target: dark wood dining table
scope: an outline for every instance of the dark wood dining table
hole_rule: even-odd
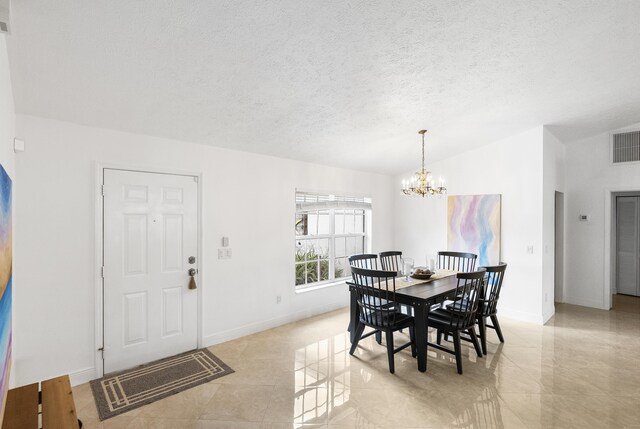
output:
[[[395,301],[413,309],[413,313],[415,320],[415,338],[417,351],[418,371],[425,372],[427,368],[427,320],[429,312],[431,306],[452,297],[455,293],[457,284],[457,280],[455,275],[447,277],[434,280],[427,283],[420,283],[411,285],[406,287],[402,287],[403,279],[399,277],[396,280],[396,288]],[[350,341],[354,341],[355,331],[354,327],[357,326],[359,316],[356,292],[355,287],[350,285],[350,321],[349,325]]]

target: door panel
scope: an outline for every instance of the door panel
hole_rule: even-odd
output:
[[[125,319],[123,337],[123,345],[126,346],[143,343],[147,342],[147,314],[148,298],[146,292],[137,292],[123,295],[123,315]]]
[[[173,272],[180,271],[182,268],[184,258],[182,252],[182,248],[181,244],[183,240],[183,218],[181,214],[169,214],[163,216],[162,256],[163,264],[163,272]]]
[[[124,238],[123,254],[125,271],[124,272],[125,275],[135,275],[146,274],[147,270],[147,261],[148,257],[147,252],[148,247],[147,232],[148,219],[146,214],[125,214],[123,217],[124,223],[123,240]]]
[[[617,250],[616,259],[616,285],[617,293],[631,295],[638,295],[638,287],[639,275],[638,271],[639,255],[638,248],[639,244],[638,240],[639,236],[639,215],[638,211],[639,207],[640,197],[616,197],[617,208],[616,243]]]
[[[183,318],[182,311],[183,306],[182,301],[182,287],[178,286],[173,288],[165,288],[163,291],[163,309],[164,313],[162,318],[163,322],[163,337],[182,333],[182,322]]]
[[[104,169],[104,373],[123,369],[197,348],[197,291],[188,289],[189,280],[188,269],[198,267],[187,262],[190,256],[197,256],[197,183],[195,177]]]

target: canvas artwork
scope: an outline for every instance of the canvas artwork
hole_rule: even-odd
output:
[[[478,266],[496,265],[500,262],[501,224],[501,194],[482,195],[448,196],[448,250],[474,253],[478,255]]]
[[[12,299],[12,182],[3,167],[0,164],[0,372],[0,392],[1,398],[0,423],[3,419],[8,388],[11,363],[12,339],[11,313]]]

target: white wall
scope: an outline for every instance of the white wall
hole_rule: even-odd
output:
[[[212,147],[86,127],[33,117],[17,115],[17,128],[28,149],[16,158],[17,184],[21,197],[16,205],[16,229],[20,239],[16,246],[15,270],[20,279],[20,287],[16,288],[15,359],[17,382],[22,384],[64,373],[72,373],[72,381],[77,383],[94,377],[95,331],[95,206],[94,161],[161,169],[203,172],[203,209],[201,270],[203,277],[203,324],[204,346],[349,304],[345,285],[299,294],[294,294],[294,189],[299,188],[371,195],[373,199],[373,251],[388,249],[392,243],[395,214],[393,208],[393,179],[387,176],[335,168]],[[222,236],[229,236],[234,259],[217,260],[217,250]],[[282,304],[276,304],[276,295],[282,295]],[[247,192],[252,198],[242,198]]]
[[[6,44],[6,34],[0,34],[0,162],[13,180],[14,176],[14,161],[13,142],[15,127],[15,115],[8,60]]]
[[[611,258],[607,249],[606,231],[611,226],[607,220],[610,215],[609,191],[640,190],[640,164],[610,165],[610,133],[603,134],[566,144],[566,223],[565,302],[604,309],[609,309],[606,286],[609,281],[605,268],[605,259]],[[577,217],[581,214],[588,214],[589,222],[580,222]],[[639,123],[626,129],[640,129]]]
[[[543,127],[539,127],[439,162],[430,163],[427,156],[427,165],[436,180],[441,176],[446,179],[449,195],[490,194],[502,194],[502,223],[501,230],[502,260],[508,264],[499,305],[501,315],[537,323],[544,323],[541,301],[542,293],[542,236],[543,146]],[[435,258],[436,252],[447,248],[447,198],[423,199],[408,198],[396,191],[396,210],[395,247],[414,257],[417,265],[426,263],[425,258]],[[408,171],[405,175],[396,178],[395,186],[399,189],[403,178],[413,173]],[[534,254],[527,253],[527,246],[533,246]]]
[[[543,133],[543,208],[542,212],[543,220],[543,250],[542,299],[542,314],[545,322],[551,318],[555,311],[554,301],[555,271],[555,191],[565,192],[565,146],[544,126]]]

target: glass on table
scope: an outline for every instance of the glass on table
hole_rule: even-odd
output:
[[[413,272],[414,265],[414,261],[412,258],[404,257],[401,260],[401,274],[405,276],[405,281],[409,281],[409,277]]]

